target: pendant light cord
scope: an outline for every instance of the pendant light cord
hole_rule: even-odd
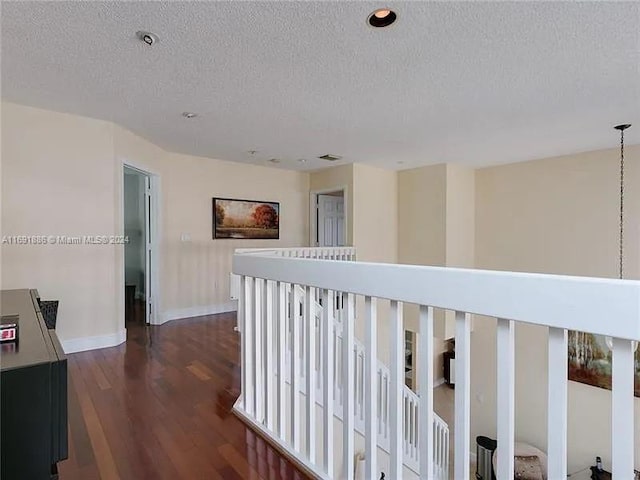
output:
[[[623,263],[624,257],[624,188],[624,131],[629,128],[632,124],[622,124],[614,127],[615,129],[620,131],[620,192],[619,215],[619,278],[623,279],[624,267]]]
[[[620,214],[619,223],[619,278],[623,280],[623,260],[624,238],[624,130],[621,130],[620,151],[620,197],[619,216]]]

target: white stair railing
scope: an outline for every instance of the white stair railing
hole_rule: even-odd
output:
[[[356,253],[355,247],[300,247],[292,248],[237,249],[234,253],[249,255],[253,254],[344,261],[355,261]],[[406,426],[403,438],[403,463],[416,473],[418,469],[418,396],[409,388],[404,385],[402,407]],[[333,307],[330,316],[333,322],[333,359],[332,363],[334,370],[334,415],[342,421],[343,388],[340,363],[342,343],[342,327],[340,321],[341,312],[346,296],[335,293],[331,303]],[[389,453],[389,430],[388,426],[389,412],[389,385],[390,373],[388,367],[377,360],[377,396],[378,400],[377,417],[377,446]],[[356,432],[365,436],[364,368],[365,348],[361,342],[354,338],[354,392],[356,392],[354,418]],[[449,430],[447,424],[434,412],[433,429],[437,444],[434,453],[436,478],[448,479],[449,445]],[[306,370],[305,357],[305,341],[307,324],[303,323],[299,332],[299,358],[301,375],[300,394],[307,394],[304,374]],[[323,406],[322,380],[324,372],[321,348],[316,348],[316,404]],[[290,386],[291,382],[290,367],[292,347],[291,342],[292,337],[290,315],[287,315],[286,368],[285,382]],[[316,300],[314,304],[316,337],[322,342],[321,327],[323,306]],[[304,313],[305,303],[305,291],[298,285],[297,290],[298,306],[300,314]],[[232,274],[232,298],[238,298],[240,289],[239,277]],[[292,288],[286,284],[285,290],[288,301],[293,302]],[[316,291],[314,298],[318,300],[320,296]]]
[[[405,385],[403,389],[402,410],[405,425],[403,439],[403,464],[417,473],[419,468],[418,449],[418,431],[419,397]],[[389,430],[388,426],[389,412],[389,396],[390,374],[388,367],[378,360],[376,364],[377,386],[376,394],[377,400],[377,446],[389,453]],[[355,396],[355,430],[365,436],[365,346],[354,338],[354,349],[355,383],[354,388]],[[342,326],[339,320],[335,320],[333,311],[328,315],[333,324],[333,360],[331,364],[334,373],[334,410],[338,418],[342,419],[343,393],[343,379],[340,373],[340,354],[342,347]],[[448,479],[449,445],[449,430],[447,424],[434,412],[433,428],[437,446],[434,450],[435,473],[434,478]],[[322,336],[323,307],[319,302],[314,302],[315,328],[315,336],[320,342],[316,351],[314,367],[316,371],[316,399],[322,399],[324,366],[321,353],[324,340]],[[299,360],[303,379],[306,368],[306,356],[304,339],[307,334],[307,324],[303,323],[301,331]],[[298,285],[298,312],[304,312],[305,306],[304,292]],[[291,343],[291,328],[289,323],[287,329],[289,333],[286,341],[287,365],[290,365]],[[306,389],[303,382],[300,392],[306,395]],[[293,296],[288,288],[287,293],[292,302]],[[318,405],[323,405],[322,400],[317,400]],[[323,299],[325,304],[330,303]]]
[[[384,472],[387,479],[406,478],[403,440],[408,433],[404,419],[404,361],[403,302],[419,305],[419,350],[415,363],[419,369],[419,417],[417,439],[420,478],[434,479],[433,378],[433,307],[455,311],[456,371],[453,479],[469,479],[470,433],[470,314],[478,314],[477,322],[491,321],[486,317],[497,318],[497,438],[500,449],[496,474],[499,480],[513,477],[515,364],[514,327],[519,321],[548,328],[548,479],[567,477],[567,330],[575,330],[613,337],[611,452],[613,478],[633,478],[634,452],[634,341],[640,341],[640,282],[607,279],[340,261],[314,260],[263,254],[236,254],[233,260],[233,272],[241,276],[240,326],[241,330],[242,393],[235,411],[321,479],[353,479],[355,446],[355,345],[354,332],[356,296],[363,296],[367,307],[363,319],[366,353],[375,351],[377,313],[375,307],[378,298],[392,301],[387,342],[390,350],[388,400],[389,460]],[[303,287],[308,308],[291,313],[292,330],[296,339],[303,324],[312,325],[315,315],[310,306],[316,290],[331,303],[335,292],[346,292],[345,308],[341,309],[342,339],[340,371],[344,380],[341,453],[334,448],[333,402],[326,402],[320,413],[315,407],[315,397],[309,388],[307,396],[301,394],[299,343],[292,342],[291,368],[293,389],[286,389],[284,359],[288,302],[285,291],[288,284]],[[311,328],[305,346],[306,382],[317,380],[313,360],[319,347],[325,366],[331,363],[333,341],[320,342]],[[380,428],[373,408],[379,376],[365,375],[365,428]],[[383,462],[375,442],[365,441],[366,470],[375,473]],[[336,372],[327,367],[322,374],[322,395],[331,396]],[[334,321],[323,321],[322,338],[333,339]],[[278,379],[276,386],[264,365],[272,365]],[[279,345],[277,362],[272,360],[273,343]],[[329,305],[322,311],[327,319],[334,306]],[[293,408],[281,408],[285,398]]]

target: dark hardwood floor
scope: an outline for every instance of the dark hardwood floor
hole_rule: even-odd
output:
[[[258,435],[230,412],[239,392],[239,336],[233,330],[236,314],[226,314],[175,321],[156,327],[151,327],[148,336],[136,311],[127,323],[128,341],[121,346],[69,355],[69,459],[59,464],[60,480],[123,479],[266,479],[303,479],[307,478]]]

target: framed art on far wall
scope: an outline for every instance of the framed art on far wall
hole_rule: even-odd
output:
[[[274,202],[220,198],[212,198],[212,239],[279,239],[279,222],[280,208],[279,203]]]

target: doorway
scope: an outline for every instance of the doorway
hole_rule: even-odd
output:
[[[323,247],[333,247],[344,246],[346,242],[345,200],[344,189],[337,189],[320,192],[312,192],[312,199],[313,204],[312,215],[316,217],[311,219],[312,231],[312,245]]]
[[[125,324],[127,328],[149,325],[151,321],[152,307],[152,259],[151,255],[153,238],[152,231],[152,215],[151,178],[150,174],[141,170],[125,165],[123,183],[123,213],[125,242],[124,251]]]

